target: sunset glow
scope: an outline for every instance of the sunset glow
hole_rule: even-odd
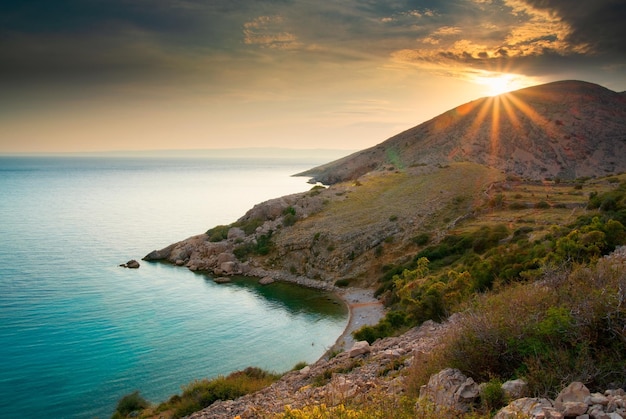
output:
[[[564,79],[586,80],[616,91],[626,91],[626,53],[617,39],[624,39],[623,8],[611,0],[577,3],[574,11],[569,0],[498,0],[438,0],[426,3],[418,1],[327,2],[242,0],[234,7],[230,0],[186,1],[165,0],[148,12],[133,2],[114,0],[77,6],[75,1],[63,0],[53,3],[7,2],[0,9],[0,54],[3,58],[0,81],[0,153],[258,147],[362,149],[380,143],[387,138],[464,103],[529,86]]]

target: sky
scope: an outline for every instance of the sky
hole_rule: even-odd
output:
[[[47,152],[80,152],[261,147],[364,149],[468,101],[510,90],[557,80],[573,79],[589,81],[619,92],[626,90],[626,1],[620,0],[249,0],[3,0],[0,4],[0,153]]]

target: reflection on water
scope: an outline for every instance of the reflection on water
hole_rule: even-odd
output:
[[[220,286],[229,287],[243,288],[264,299],[274,306],[285,310],[291,314],[304,314],[317,315],[335,319],[342,319],[346,317],[348,309],[339,297],[332,292],[308,288],[297,284],[278,281],[268,285],[262,285],[258,284],[259,278],[255,278],[240,276],[233,276],[231,282],[223,284]],[[206,281],[213,282],[213,278],[203,273]]]

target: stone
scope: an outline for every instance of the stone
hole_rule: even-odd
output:
[[[596,405],[596,404],[605,406],[608,405],[609,401],[608,397],[607,397],[600,393],[594,393],[590,395],[590,398],[588,404],[592,405]]]
[[[545,418],[546,416],[544,409],[553,407],[549,400],[541,398],[522,398],[514,401],[499,411],[494,417],[494,419],[517,419],[521,417],[528,418],[537,418],[541,417]]]
[[[565,412],[566,408],[566,404],[573,403],[579,403],[587,405],[587,402],[590,398],[591,394],[588,388],[582,382],[573,382],[559,393],[555,400],[554,407],[561,412]],[[586,409],[579,414],[583,414],[588,409]],[[569,415],[573,417],[577,415]]]
[[[308,365],[299,370],[299,372],[301,375],[305,375],[305,376],[309,374],[311,370],[311,367]]]
[[[225,252],[221,253],[217,256],[217,264],[218,266],[224,264],[222,263],[231,262],[235,262],[236,259],[233,254]]]
[[[351,358],[361,355],[370,353],[371,352],[371,348],[368,342],[366,341],[359,341],[354,343],[352,347],[348,352],[348,356]]]
[[[588,409],[588,413],[592,419],[609,419],[609,415],[604,412],[603,407],[602,405],[595,405]]]
[[[479,386],[472,378],[468,378],[457,369],[448,368],[430,377],[428,384],[420,390],[420,398],[425,398],[429,400],[437,406],[448,407],[460,412],[467,412],[475,402],[479,395]]]
[[[588,405],[583,402],[564,402],[559,410],[564,416],[569,417],[574,417],[582,415],[586,413],[588,409]]]
[[[519,379],[511,380],[506,382],[502,384],[502,389],[507,397],[512,400],[522,398],[527,396],[528,389],[528,385],[525,380]]]
[[[257,282],[261,285],[267,285],[271,284],[275,282],[273,278],[268,276],[262,278]]]
[[[118,265],[121,267],[123,267],[133,269],[138,269],[140,266],[139,262],[133,259],[131,260],[130,260],[124,264]]]
[[[225,277],[219,276],[221,277],[217,277],[213,278],[213,281],[218,284],[223,284],[231,282],[231,279],[227,277]]]
[[[229,229],[227,235],[227,239],[232,240],[240,239],[245,238],[246,234],[245,233],[242,229],[235,227]]]
[[[221,263],[220,268],[223,273],[227,275],[234,274],[236,270],[236,263],[231,261],[227,261],[229,262],[225,262]]]

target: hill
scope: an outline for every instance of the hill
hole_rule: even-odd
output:
[[[596,391],[626,386],[626,247],[626,172],[626,112],[623,95],[588,83],[566,81],[539,86],[465,104],[373,147],[305,173],[331,186],[316,185],[308,192],[281,197],[258,204],[232,225],[213,227],[206,232],[150,253],[144,259],[166,261],[219,278],[245,275],[293,281],[309,286],[334,289],[347,286],[372,289],[388,310],[380,324],[362,327],[353,337],[372,343],[371,352],[352,355],[339,351],[298,372],[291,372],[267,389],[233,402],[218,403],[193,417],[320,417],[325,402],[349,411],[351,417],[468,417],[489,417],[492,410],[507,404],[499,385],[505,380],[524,378],[532,395],[554,397],[563,385],[578,380]],[[446,367],[454,367],[475,380],[485,382],[492,393],[480,396],[479,415],[443,415],[418,401],[419,387],[429,381],[429,376]],[[182,399],[175,395],[164,409],[183,409],[186,413],[207,405],[192,385]],[[287,404],[303,412],[284,410]]]
[[[447,164],[451,162],[466,161],[482,164],[513,174],[532,179],[556,178],[569,179],[586,176],[598,176],[626,170],[626,94],[614,92],[597,85],[580,81],[559,81],[469,102],[408,130],[394,136],[380,144],[300,174],[326,184],[355,179],[368,172],[392,166],[400,169],[417,165]]]
[[[521,199],[510,197],[508,201],[531,208],[543,200],[566,209],[559,210],[572,221],[578,208],[586,206],[586,197],[574,193],[570,184],[566,195],[558,196],[567,184],[558,182],[577,177],[601,176],[626,169],[626,96],[593,84],[573,80],[542,85],[468,103],[391,138],[377,146],[351,155],[302,174],[333,186],[327,189],[319,186],[306,193],[282,197],[258,204],[232,225],[213,227],[207,234],[188,239],[147,255],[146,260],[165,260],[219,276],[241,274],[295,281],[308,285],[327,287],[338,281],[364,286],[374,286],[383,266],[400,263],[418,247],[420,237],[438,241],[461,221],[478,217],[491,209],[489,202],[495,199],[499,190],[518,188]],[[512,219],[524,217],[519,209]],[[524,188],[537,193],[525,193]]]

